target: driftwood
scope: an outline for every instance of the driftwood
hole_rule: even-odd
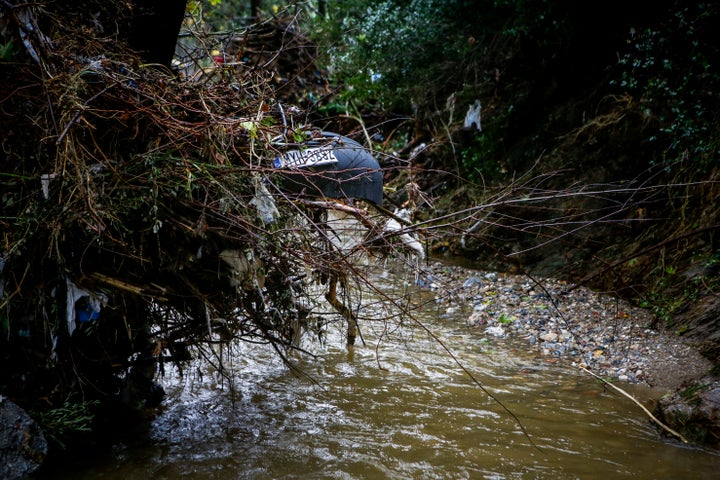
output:
[[[664,430],[679,439],[684,443],[688,443],[688,440],[681,434],[663,423],[656,417],[643,405],[631,395],[619,387],[609,382],[583,366],[578,367],[593,377],[612,388],[619,393],[630,400],[643,410],[644,413],[656,424]]]

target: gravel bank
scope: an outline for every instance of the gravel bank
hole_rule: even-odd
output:
[[[440,264],[431,264],[417,282],[422,286],[430,289],[436,294],[436,301],[448,314],[456,317],[460,312],[468,326],[477,330],[479,335],[526,340],[529,348],[536,349],[550,361],[564,361],[577,365],[584,365],[599,375],[633,383],[643,383],[662,389],[673,390],[706,373],[712,364],[678,336],[666,331],[648,328],[654,318],[648,311],[634,307],[623,300],[580,287],[568,292],[570,285],[558,279],[536,278],[542,287],[526,276],[472,270]]]

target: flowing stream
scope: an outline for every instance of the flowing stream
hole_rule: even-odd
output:
[[[449,347],[460,363],[519,419],[528,437],[505,409],[478,387],[441,345],[421,328],[374,320],[361,324],[365,344],[347,350],[342,332],[330,331],[325,343],[307,342],[305,346],[318,357],[294,355],[293,360],[311,379],[293,374],[269,347],[243,344],[234,347],[231,355],[224,355],[231,378],[224,378],[202,363],[186,370],[183,376],[169,372],[163,383],[168,393],[164,409],[155,416],[145,434],[115,446],[106,454],[69,465],[52,476],[59,479],[159,480],[166,479],[627,479],[718,479],[720,455],[663,438],[636,405],[575,368],[533,354],[527,345],[501,339],[486,339],[457,319],[441,318],[430,308],[418,317]],[[623,385],[625,389],[648,405],[653,393],[643,386]]]

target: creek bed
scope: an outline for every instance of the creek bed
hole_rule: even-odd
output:
[[[456,359],[519,419],[530,438],[526,437],[516,421],[468,377],[443,347],[413,322],[361,322],[365,344],[345,349],[343,332],[331,330],[323,344],[307,341],[304,346],[317,354],[316,358],[294,355],[294,362],[313,380],[292,374],[269,347],[242,344],[234,346],[226,364],[233,374],[225,379],[200,361],[181,376],[169,372],[163,383],[169,396],[144,435],[118,443],[105,453],[52,474],[55,479],[304,479],[413,479],[716,478],[720,467],[720,455],[663,438],[637,406],[565,362],[553,362],[518,338],[481,335],[462,318],[440,315],[435,307],[417,315],[452,351]],[[623,384],[623,388],[648,405],[656,393],[644,385]],[[420,289],[412,295],[433,295]]]

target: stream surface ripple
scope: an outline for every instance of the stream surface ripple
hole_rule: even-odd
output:
[[[564,330],[571,332],[570,320],[587,327],[591,321],[578,322],[567,309],[563,320],[541,305],[561,287],[549,280],[543,290],[521,279],[440,264],[399,286],[425,307],[414,312],[413,319],[383,320],[383,309],[368,296],[360,313],[363,343],[349,349],[344,346],[344,332],[330,327],[323,342],[306,339],[302,346],[316,356],[293,354],[292,361],[305,375],[294,375],[269,346],[239,343],[224,351],[225,376],[198,359],[186,367],[183,375],[169,368],[162,382],[169,396],[143,433],[116,443],[108,451],[65,466],[51,478],[80,480],[249,479],[669,479],[715,479],[720,469],[720,455],[661,436],[638,406],[581,371],[576,363],[590,360],[611,370],[618,351],[599,330],[596,336],[578,329],[566,340]],[[577,304],[583,295],[591,316],[612,315],[597,325],[613,321],[617,338],[624,334],[623,323],[643,330],[645,320],[614,300],[599,299],[583,290],[571,301],[567,296],[558,306]],[[625,369],[636,377],[618,384],[649,407],[659,391],[643,382],[654,374],[643,364]],[[553,345],[563,342],[578,342],[576,357],[566,351],[556,354]],[[458,362],[518,419],[474,383]],[[377,284],[398,289],[398,281],[381,277]],[[595,342],[589,350],[582,349],[582,337]]]

